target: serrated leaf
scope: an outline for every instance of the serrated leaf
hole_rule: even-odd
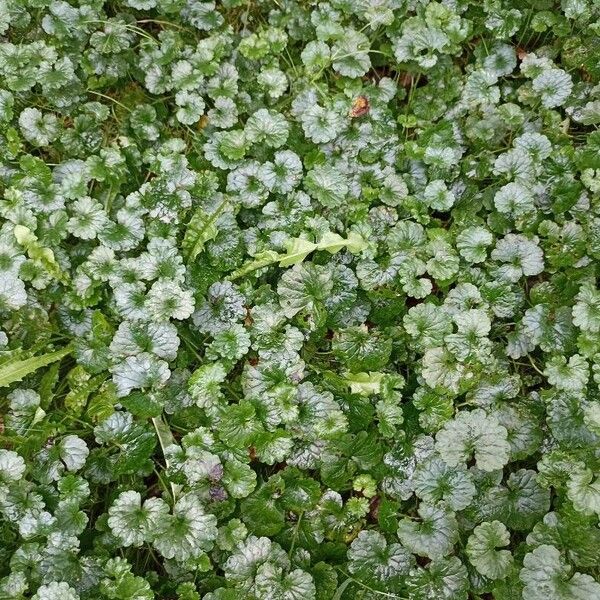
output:
[[[265,251],[256,255],[253,260],[248,262],[228,276],[226,280],[233,281],[251,272],[278,262],[280,259],[281,255],[274,251]]]
[[[202,251],[206,243],[217,236],[218,230],[215,223],[227,205],[229,200],[225,198],[215,211],[209,214],[201,207],[197,208],[190,220],[187,226],[182,243],[182,250],[184,258],[186,262],[193,261]]]
[[[25,359],[6,363],[0,366],[0,387],[5,387],[13,383],[20,381],[26,376],[41,368],[61,359],[70,354],[72,350],[72,346],[68,346],[63,349],[37,356],[32,357]]]

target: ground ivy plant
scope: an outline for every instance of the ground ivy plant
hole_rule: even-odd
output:
[[[600,59],[600,4],[592,0],[0,0],[0,600],[71,600],[600,600]]]

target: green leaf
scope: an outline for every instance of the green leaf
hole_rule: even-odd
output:
[[[378,330],[370,331],[365,325],[357,327],[345,328],[335,335],[332,344],[332,349],[337,358],[343,362],[347,369],[353,372],[374,371],[385,367],[392,351],[392,340],[380,334]]]
[[[256,474],[249,465],[236,460],[231,460],[226,462],[224,469],[223,484],[231,496],[235,498],[243,498],[248,496],[254,489],[256,485]]]
[[[177,500],[173,508],[172,514],[165,514],[157,523],[153,533],[153,543],[156,549],[167,559],[174,558],[179,561],[185,561],[189,559],[199,559],[208,551],[212,549],[213,543],[217,536],[217,519],[214,514],[207,513],[200,499],[195,494],[187,493]]]
[[[39,243],[38,238],[30,229],[22,225],[16,225],[14,228],[14,235],[18,243],[25,248],[31,260],[40,264],[52,277],[61,282],[66,284],[69,280],[69,276],[60,267],[55,258],[54,252],[49,248],[43,246]]]
[[[368,396],[380,393],[382,382],[384,377],[384,373],[370,372],[371,373],[361,372],[359,373],[344,373],[344,379],[352,393],[361,395]]]
[[[218,230],[215,224],[219,217],[225,209],[229,201],[227,196],[216,209],[209,214],[201,207],[197,208],[190,220],[187,226],[182,243],[182,250],[184,258],[186,262],[193,261],[202,251],[206,243],[217,236]]]
[[[546,514],[542,521],[538,522],[527,537],[527,543],[531,546],[552,545],[558,548],[576,567],[594,567],[597,563],[597,558],[600,552],[600,530],[597,526],[597,516],[593,515],[585,515],[578,511],[570,503],[565,502],[558,510]]]
[[[282,483],[272,479],[243,501],[241,505],[241,516],[250,531],[256,535],[263,536],[271,536],[275,535],[283,529],[285,522],[285,515],[284,510],[277,501],[277,496],[281,494],[282,489]]]
[[[400,579],[407,575],[413,561],[412,557],[408,550],[397,543],[388,544],[384,536],[380,532],[363,530],[352,543],[348,551],[348,570],[362,581],[366,583],[373,584],[379,589],[389,589],[395,584],[397,585]]]
[[[139,547],[145,542],[151,541],[157,526],[161,520],[169,513],[169,506],[160,498],[148,498],[142,505],[141,496],[138,492],[130,490],[121,493],[108,510],[109,517],[107,522],[113,534],[118,537],[123,546],[130,546]]]
[[[316,589],[316,600],[328,600],[334,596],[338,582],[338,576],[334,567],[324,562],[319,562],[311,568],[311,572]]]
[[[524,557],[522,569],[519,576],[525,585],[523,596],[529,600],[587,600],[600,597],[600,585],[589,575],[576,572],[571,575],[572,569],[564,560],[558,550],[553,545],[542,545],[535,549]]]
[[[42,355],[20,360],[8,362],[0,366],[0,387],[5,387],[13,383],[20,381],[26,376],[34,372],[39,369],[63,358],[72,352],[72,346],[69,345],[62,349]]]
[[[468,596],[469,584],[468,573],[466,568],[457,557],[453,556],[448,558],[436,560],[429,563],[426,568],[418,568],[411,570],[406,582],[410,600],[429,600],[433,598],[437,600],[466,600]]]
[[[113,558],[108,560],[104,568],[106,576],[101,582],[100,587],[101,592],[108,597],[118,600],[152,600],[154,596],[149,583],[142,577],[133,574],[131,565],[123,558]]]
[[[432,457],[429,461],[420,464],[415,471],[413,478],[413,483],[417,496],[430,503],[443,501],[453,510],[462,510],[469,506],[475,495],[476,491],[470,474],[466,469],[452,468],[448,467],[444,461],[436,457]]]
[[[302,238],[293,238],[286,243],[286,253],[279,261],[279,265],[282,267],[288,267],[303,261],[309,253],[312,252],[319,246]]]
[[[538,475],[534,470],[520,469],[509,476],[505,486],[492,487],[486,493],[481,502],[483,514],[487,520],[494,519],[499,520],[512,529],[521,530],[528,530],[543,517],[550,507],[550,492],[542,487],[537,481]]]
[[[454,545],[458,539],[458,525],[454,514],[442,506],[438,507],[423,504],[417,509],[421,520],[419,521],[408,518],[401,520],[398,527],[398,536],[401,542],[413,553],[433,559],[439,559],[451,553]]]
[[[589,515],[595,513],[600,516],[600,476],[595,476],[591,469],[583,468],[580,464],[579,466],[571,471],[567,486],[567,495],[576,509],[584,514]]]
[[[508,572],[514,560],[509,550],[497,550],[497,548],[509,545],[510,541],[510,536],[506,527],[500,521],[493,521],[483,523],[475,528],[468,541],[466,551],[471,562],[480,574],[493,579],[503,578]]]
[[[236,280],[247,274],[275,263],[280,260],[281,255],[275,251],[267,250],[256,255],[253,260],[249,261],[226,277],[230,281]]]
[[[455,466],[468,461],[473,455],[479,468],[486,471],[491,471],[502,468],[509,460],[510,445],[507,440],[508,435],[506,429],[500,425],[495,417],[487,415],[483,409],[476,409],[470,412],[464,411],[459,412],[453,420],[448,422],[436,436],[436,448],[446,463],[450,466]]]

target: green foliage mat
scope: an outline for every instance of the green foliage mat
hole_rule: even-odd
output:
[[[194,0],[0,0],[0,600],[520,600],[600,600],[600,311],[600,2],[594,0]]]

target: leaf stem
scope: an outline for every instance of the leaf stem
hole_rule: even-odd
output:
[[[544,374],[537,366],[534,362],[530,354],[527,354],[528,359],[531,364],[531,365],[537,373],[544,377],[545,376]]]

